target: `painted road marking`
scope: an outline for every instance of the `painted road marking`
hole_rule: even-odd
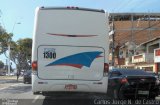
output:
[[[7,87],[0,88],[0,90],[6,89],[10,87],[17,86],[22,84],[24,83],[20,83],[18,84],[14,84]]]
[[[38,100],[40,96],[36,96],[32,102],[33,103],[34,103]]]

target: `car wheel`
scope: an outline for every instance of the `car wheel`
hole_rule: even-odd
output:
[[[117,96],[118,96],[118,99],[126,99],[124,95],[124,91],[122,90],[124,90],[124,86],[122,85],[119,89]]]

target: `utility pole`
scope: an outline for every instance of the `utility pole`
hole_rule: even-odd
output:
[[[11,39],[9,39],[8,44],[8,54],[9,52],[8,57],[8,76],[10,76],[10,65],[11,67],[10,58],[11,46]],[[12,29],[12,35],[14,30],[16,24],[22,24],[20,22],[16,22],[15,20],[15,22]]]
[[[115,51],[114,46],[115,39],[114,36],[114,16],[112,16],[112,32],[113,30],[112,39],[112,68],[114,65],[114,49]]]
[[[10,45],[11,39],[9,39],[8,48],[8,76],[10,76]]]

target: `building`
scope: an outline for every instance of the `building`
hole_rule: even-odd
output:
[[[154,49],[154,59],[155,67],[155,71],[156,73],[160,73],[160,48],[156,48],[158,49]]]
[[[135,68],[144,69],[148,71],[158,72],[157,71],[157,64],[155,64],[154,59],[154,50],[160,47],[160,14],[158,13],[111,13],[109,19],[110,17],[110,61],[112,61],[109,63],[117,67],[130,68]]]

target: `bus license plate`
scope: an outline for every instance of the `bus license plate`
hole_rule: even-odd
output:
[[[76,90],[77,89],[77,85],[70,84],[66,84],[68,85],[65,85],[65,89],[68,90],[72,91],[70,90]]]

